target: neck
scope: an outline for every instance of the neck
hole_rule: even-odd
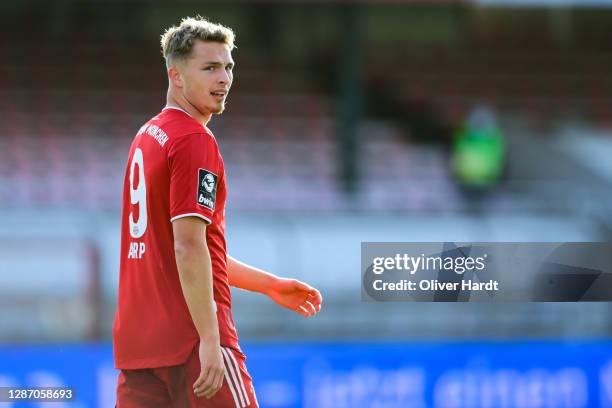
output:
[[[167,95],[166,104],[167,107],[173,107],[182,109],[186,112],[196,120],[206,126],[210,120],[213,115],[210,113],[206,115],[203,114],[198,110],[181,95],[175,95],[169,90]]]

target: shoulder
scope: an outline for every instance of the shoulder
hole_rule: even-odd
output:
[[[165,109],[156,117],[159,122],[160,127],[164,128],[170,134],[171,138],[179,138],[186,135],[201,133],[206,133],[205,127],[203,126],[185,112],[175,109]]]
[[[213,135],[201,128],[194,132],[176,135],[170,139],[169,152],[168,150],[170,156],[182,155],[186,154],[189,155],[210,154],[219,155],[219,148]]]

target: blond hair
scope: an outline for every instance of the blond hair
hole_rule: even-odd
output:
[[[235,47],[234,43],[235,37],[234,32],[229,28],[220,24],[215,24],[200,16],[183,18],[179,26],[173,26],[167,29],[161,37],[161,44],[162,52],[168,68],[177,60],[184,60],[190,57],[195,40],[220,43],[228,45],[231,51]]]

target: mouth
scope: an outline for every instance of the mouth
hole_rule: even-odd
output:
[[[216,101],[222,101],[226,98],[227,94],[227,91],[214,91],[210,93]]]

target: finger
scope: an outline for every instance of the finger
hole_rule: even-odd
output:
[[[317,312],[317,310],[315,306],[309,301],[305,301],[305,307],[308,309],[310,316],[314,316]]]
[[[207,376],[208,369],[201,369],[200,375],[199,376],[194,383],[193,386],[194,391],[195,391],[200,388],[205,381]]]
[[[196,395],[200,395],[203,394],[206,388],[206,381],[204,381],[200,383],[200,385],[196,388],[194,388],[194,392]]]
[[[215,390],[214,385],[214,377],[209,376],[209,377],[204,385],[203,384],[202,390],[200,394],[206,398],[210,398],[210,396],[214,395]]]
[[[313,297],[317,298],[317,295],[320,299],[320,294],[319,294],[317,289],[305,283],[300,281],[296,281],[295,289],[299,290],[300,291],[304,294],[306,298]]]
[[[305,302],[309,302],[312,306],[313,305],[315,309],[318,313],[319,310],[321,310],[321,302],[318,300],[313,296],[308,296],[308,297]]]
[[[224,373],[222,370],[217,377],[215,387],[215,392],[213,395],[220,391],[223,386],[224,377]]]
[[[308,300],[316,307],[317,311],[320,311],[322,302],[322,297],[319,291],[315,289],[308,294]]]
[[[309,293],[314,298],[317,303],[322,303],[322,296],[320,292],[317,289],[313,288],[312,289]]]
[[[205,382],[199,390],[198,388],[198,392],[196,395],[201,398],[201,397],[205,397],[208,398],[207,396],[209,395],[210,391],[210,384],[208,380],[206,383]]]
[[[207,388],[207,384],[206,382],[202,384],[199,387],[194,390],[194,392],[198,397],[202,397],[205,393]]]
[[[201,380],[198,386],[194,388],[194,392],[196,392],[196,394],[201,394],[205,393],[210,386],[211,381],[213,377],[213,372],[212,372],[210,367],[207,367],[203,372],[201,375]]]
[[[294,288],[295,288],[306,293],[306,297],[309,298],[314,298],[316,302],[321,303],[322,301],[322,297],[319,291],[315,288],[311,286],[304,282],[298,280],[294,280]]]
[[[309,317],[313,315],[313,310],[310,304],[309,305],[307,301],[303,301],[300,306],[304,309],[307,314],[307,317]]]
[[[309,312],[307,308],[300,304],[296,310],[298,313],[306,317],[310,316],[309,315]]]
[[[223,375],[224,375],[223,371],[219,371],[214,377],[208,390],[204,393],[204,397],[208,399],[212,398],[220,389],[222,387]]]

